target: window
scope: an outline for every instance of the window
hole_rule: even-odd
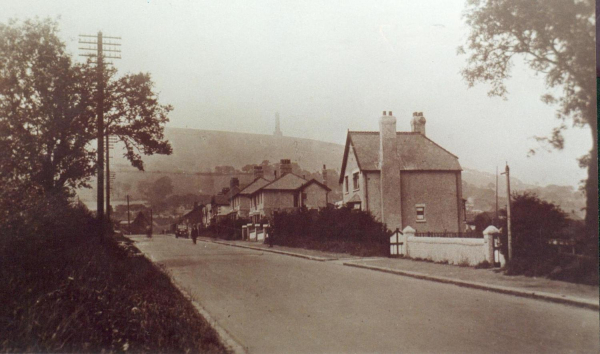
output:
[[[293,199],[294,207],[298,207],[299,206],[298,203],[298,195],[296,192],[294,195],[294,201]]]
[[[424,222],[426,221],[425,216],[425,205],[419,204],[420,205],[416,205],[416,221],[419,222]]]
[[[353,190],[358,190],[359,188],[359,173],[357,172],[353,174]]]
[[[345,192],[348,193],[349,191],[349,187],[348,176],[345,176]]]

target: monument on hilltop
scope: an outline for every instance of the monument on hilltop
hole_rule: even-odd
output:
[[[279,137],[283,136],[283,135],[280,128],[280,119],[279,114],[280,113],[276,112],[275,117],[275,130],[273,135]]]

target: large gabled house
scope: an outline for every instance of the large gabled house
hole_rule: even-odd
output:
[[[328,198],[328,194],[331,190],[324,184],[314,179],[308,180],[292,173],[291,168],[290,160],[282,159],[280,165],[280,176],[249,194],[250,198],[250,211],[249,215],[255,223],[264,218],[271,218],[275,212],[288,212],[297,210],[303,207],[310,209],[319,209],[327,206]]]
[[[368,211],[391,230],[400,229],[410,226],[419,232],[461,232],[465,230],[462,194],[461,168],[457,157],[428,138],[425,133],[426,120],[421,112],[414,112],[410,132],[396,132],[396,117],[384,113],[379,122],[380,130],[371,132],[348,131],[339,182],[341,184],[344,204],[357,209]]]

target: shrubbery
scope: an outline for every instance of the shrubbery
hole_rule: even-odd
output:
[[[143,352],[225,352],[215,332],[171,282],[170,278],[144,257],[133,257],[121,248],[112,236],[99,240],[97,232],[97,223],[85,206],[70,202],[68,193],[47,194],[35,188],[12,194],[12,200],[0,199],[0,277],[2,284],[0,291],[0,352],[120,352],[124,351]],[[10,190],[2,190],[0,194],[5,197]]]
[[[569,220],[566,215],[557,205],[540,199],[534,194],[525,192],[521,194],[513,194],[512,199],[512,213],[513,259],[508,262],[506,269],[506,275],[546,276],[555,279],[580,283],[593,284],[598,284],[598,273],[597,240],[586,240],[584,232],[572,232],[578,230],[576,223]],[[549,244],[549,240],[558,239],[574,239],[578,243],[577,247],[582,254],[578,256],[559,253],[557,247]],[[501,236],[503,248],[502,253],[508,255],[508,239],[505,231]],[[506,230],[505,220],[501,227]]]
[[[330,208],[325,208],[318,211],[302,209],[297,212],[289,213],[279,213],[273,216],[272,231],[273,243],[277,245],[306,248],[345,253],[363,256],[385,256],[389,251],[389,234],[384,225],[374,219],[370,213],[345,207],[340,209]]]
[[[205,233],[206,236],[224,239],[227,240],[242,240],[242,226],[247,224],[249,222],[244,219],[231,219],[227,218],[212,224],[208,227],[208,233]]]

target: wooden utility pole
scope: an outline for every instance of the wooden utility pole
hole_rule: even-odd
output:
[[[96,106],[97,122],[97,216],[99,224],[98,236],[101,238],[105,235],[104,225],[105,227],[104,212],[104,133],[104,91],[105,87],[104,70],[104,58],[110,58],[119,59],[121,56],[108,55],[104,55],[104,52],[116,52],[120,53],[120,50],[110,49],[104,49],[103,45],[121,45],[116,43],[105,43],[103,39],[120,39],[120,37],[103,37],[102,32],[98,32],[97,36],[87,35],[80,35],[79,42],[81,44],[95,45],[95,47],[91,46],[79,49],[84,51],[80,56],[95,58],[97,81]],[[95,42],[88,38],[96,38]]]
[[[128,229],[128,233],[131,234],[130,222],[130,218],[129,201],[129,195],[127,195],[127,213]]]
[[[512,260],[513,253],[512,248],[512,243],[511,220],[511,204],[510,181],[510,170],[508,164],[506,164],[505,170],[504,174],[506,175],[507,187],[507,198],[508,196],[507,205],[507,225],[508,247],[508,261]]]
[[[115,177],[115,172],[110,173],[110,151],[114,146],[116,142],[114,138],[107,134],[106,141],[106,213],[107,219],[110,224],[111,216],[111,206],[110,202],[111,194],[111,183]]]
[[[495,195],[495,215],[494,226],[498,227],[499,220],[498,209],[498,167],[496,167],[496,176]]]

